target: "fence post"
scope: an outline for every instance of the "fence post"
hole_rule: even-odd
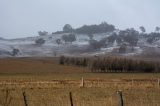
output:
[[[160,79],[158,77],[158,89],[160,85]]]
[[[71,92],[69,93],[71,106],[73,106],[73,104],[72,93]]]
[[[84,87],[84,80],[82,76],[80,87]]]
[[[133,77],[132,80],[132,87],[134,83]]]
[[[122,91],[120,89],[118,92],[117,90],[118,98],[119,102],[118,100],[118,106],[124,106],[123,101]]]
[[[27,93],[23,92],[23,97],[25,106],[28,106],[27,101],[26,94]]]

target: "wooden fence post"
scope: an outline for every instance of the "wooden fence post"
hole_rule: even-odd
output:
[[[23,97],[25,106],[28,106],[27,101],[26,94],[27,93],[23,92]]]
[[[134,81],[132,77],[132,87],[134,85]]]
[[[160,79],[158,77],[158,89],[160,85]]]
[[[84,80],[82,76],[80,87],[82,87],[83,89],[84,85]]]
[[[69,93],[71,106],[73,106],[73,104],[72,93],[71,92]]]
[[[123,101],[122,91],[117,91],[118,97],[119,102],[118,100],[118,106],[124,106]]]

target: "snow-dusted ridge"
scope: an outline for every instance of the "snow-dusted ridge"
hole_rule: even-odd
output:
[[[108,43],[107,39],[105,42],[105,46],[101,47],[98,49],[96,48],[95,50],[91,49],[91,47],[89,43],[90,39],[87,35],[80,34],[76,34],[76,41],[75,41],[71,43],[66,43],[62,40],[62,36],[65,34],[48,34],[50,35],[32,37],[15,39],[6,39],[0,38],[0,57],[38,57],[43,56],[41,57],[54,56],[58,56],[67,54],[74,55],[95,55],[111,53],[118,53],[124,55],[131,55],[140,54],[143,52],[144,48],[149,47],[159,48],[160,46],[160,40],[158,40],[152,44],[147,43],[145,38],[142,38],[138,40],[138,45],[132,48],[132,49],[135,48],[132,51],[130,46],[125,46],[127,47],[127,51],[124,53],[119,53],[118,51],[120,47],[120,45],[116,44],[116,40],[115,39],[114,43]],[[94,34],[92,38],[98,42],[105,39],[110,36],[111,36],[112,33],[104,33],[100,34]],[[45,40],[45,43],[41,45],[36,45],[35,42],[38,38],[39,40],[41,38]],[[61,39],[61,44],[58,45],[56,41],[57,39]],[[16,49],[19,51],[15,54],[13,52],[13,50]]]

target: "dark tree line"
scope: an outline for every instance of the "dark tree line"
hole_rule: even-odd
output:
[[[156,72],[160,72],[160,63],[158,62],[149,61],[141,60],[129,59],[125,58],[113,57],[107,57],[101,58],[97,57],[93,59],[89,58],[85,58],[67,57],[61,56],[63,57],[60,57],[59,63],[63,65],[72,65],[77,66],[88,67],[91,71],[92,72],[101,72],[105,73],[110,72],[143,72],[147,73]]]
[[[64,65],[73,65],[78,66],[87,67],[89,63],[89,60],[87,58],[73,57],[69,57],[61,56],[59,60],[59,64]]]
[[[160,66],[159,68],[160,63],[153,62],[153,61],[137,60],[129,59],[125,58],[111,57],[106,57],[104,58],[100,58],[93,60],[93,62],[91,66],[91,71],[94,72],[143,72],[147,73],[154,72],[159,72],[160,68]]]
[[[76,29],[75,31],[76,33],[85,34],[89,34],[102,33],[113,32],[115,30],[115,26],[109,24],[105,22],[100,23],[102,24],[96,25],[85,25],[81,27]]]
[[[96,25],[85,25],[81,27],[74,29],[73,29],[71,25],[67,24],[63,27],[63,32],[66,33],[72,33],[75,32],[73,33],[86,34],[91,34],[100,33],[113,32],[115,30],[115,26],[113,25],[111,25],[105,22],[100,23],[102,24]]]

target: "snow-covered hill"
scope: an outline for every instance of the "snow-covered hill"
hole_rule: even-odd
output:
[[[132,46],[130,45],[122,39],[120,44],[118,41],[117,38],[112,41],[109,40],[109,37],[112,37],[113,33],[104,33],[100,34],[94,34],[92,39],[86,35],[80,34],[76,34],[76,41],[72,42],[73,43],[68,42],[64,42],[64,40],[62,40],[62,36],[66,34],[53,34],[42,36],[32,37],[16,39],[11,39],[9,40],[0,38],[0,57],[30,57],[43,56],[43,57],[47,56],[51,56],[70,55],[78,55],[76,56],[83,55],[95,55],[111,53],[119,54],[124,55],[130,55],[141,54],[145,48],[150,47],[159,48],[160,46],[160,39],[155,42],[154,42],[151,44],[147,43],[147,42],[146,38],[139,38],[136,46]],[[34,42],[39,39],[41,39],[45,40],[45,43],[40,45],[38,45]],[[57,44],[57,39],[60,39],[60,44]],[[92,46],[90,42],[92,40],[94,41]],[[122,49],[123,50],[125,47],[125,51],[119,51]]]

